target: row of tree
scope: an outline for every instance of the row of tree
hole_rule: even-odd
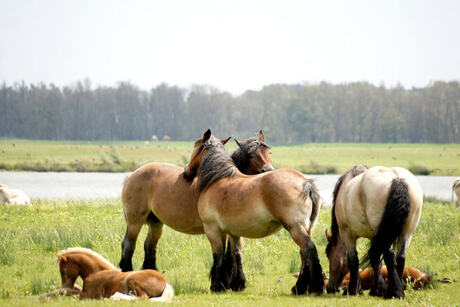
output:
[[[393,88],[379,87],[363,82],[333,85],[325,82],[313,85],[269,85],[258,91],[248,91],[237,97],[209,86],[193,86],[188,89],[162,84],[148,91],[142,90],[132,84],[123,82],[114,87],[92,87],[90,81],[86,80],[73,85],[61,88],[53,85],[17,83],[12,85],[2,84],[0,88],[0,137],[63,140],[148,140],[154,135],[159,137],[168,136],[173,140],[193,140],[209,127],[220,137],[232,136],[243,138],[253,135],[258,130],[263,129],[270,141],[286,143],[323,142],[395,142],[460,143],[460,82],[435,82],[424,88],[405,89],[399,86]]]

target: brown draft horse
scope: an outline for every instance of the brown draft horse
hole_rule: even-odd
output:
[[[60,251],[57,255],[60,270],[62,286],[61,290],[68,289],[68,291],[61,291],[67,295],[80,293],[80,298],[86,298],[99,299],[103,298],[122,299],[132,299],[131,295],[144,299],[148,298],[155,301],[170,302],[174,294],[173,288],[166,281],[160,273],[154,270],[148,270],[128,272],[122,272],[100,255],[89,249],[77,247]],[[83,281],[83,288],[80,292],[78,287],[75,287],[75,281],[80,276]]]
[[[365,264],[370,263],[374,273],[373,282],[369,295],[400,298],[404,297],[404,290],[402,282],[402,275],[405,262],[405,254],[420,218],[423,200],[422,191],[414,175],[405,169],[397,167],[390,168],[378,166],[369,169],[362,165],[356,165],[338,179],[333,192],[333,198],[331,234],[326,231],[326,235],[329,242],[326,249],[326,253],[329,259],[330,275],[327,292],[337,292],[345,275],[350,270],[350,282],[348,288],[348,294],[353,295],[361,293],[361,282],[359,272],[359,262],[356,249],[356,240],[361,237],[371,239],[371,245],[366,255],[361,262]],[[385,290],[385,285],[381,272],[381,254],[388,269],[388,285]],[[396,257],[392,245],[395,241],[397,245],[397,253]]]
[[[292,289],[293,294],[303,294],[307,291],[311,294],[321,294],[324,286],[321,266],[318,257],[316,248],[311,238],[313,229],[316,223],[320,206],[320,199],[319,192],[313,182],[294,169],[280,169],[256,175],[250,176],[241,173],[235,166],[225,150],[220,140],[211,135],[209,128],[195,143],[195,148],[185,171],[188,176],[197,176],[200,195],[198,206],[198,211],[203,224],[206,235],[211,244],[214,262],[211,271],[211,291],[222,291],[226,289],[229,281],[233,290],[241,290],[245,288],[246,282],[241,263],[241,237],[260,238],[273,234],[283,227],[289,232],[292,238],[299,247],[302,263],[299,277],[296,284]],[[231,276],[226,275],[229,271],[225,270],[224,255],[225,239],[228,234],[231,244],[234,268]]]
[[[122,192],[123,209],[127,225],[125,236],[122,243],[122,257],[119,264],[122,271],[132,271],[132,258],[136,245],[138,235],[143,225],[147,222],[149,229],[144,245],[145,256],[142,269],[157,269],[156,262],[156,251],[158,242],[161,236],[164,224],[179,232],[190,234],[204,234],[202,223],[198,213],[197,206],[199,194],[197,187],[197,181],[184,177],[184,168],[166,163],[149,163],[134,171],[125,181]],[[272,170],[271,149],[265,142],[264,132],[260,131],[258,136],[242,142],[236,141],[238,147],[232,155],[235,165],[244,173],[250,175]],[[229,137],[222,142],[228,142]]]

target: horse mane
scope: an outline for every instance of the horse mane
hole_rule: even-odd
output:
[[[57,254],[58,258],[60,256],[66,256],[67,254],[78,253],[82,253],[87,255],[101,262],[105,265],[112,269],[117,269],[112,263],[102,256],[96,252],[90,249],[81,247],[73,247],[58,252]]]
[[[344,180],[347,176],[349,174],[354,178],[368,169],[367,165],[355,165],[340,177],[337,181],[333,191],[333,198],[331,216],[331,240],[328,244],[326,248],[326,254],[328,255],[331,248],[336,245],[338,240],[339,230],[335,212],[336,200],[339,190]]]
[[[245,170],[249,165],[250,161],[249,157],[255,153],[258,150],[259,146],[270,148],[265,142],[261,141],[256,137],[252,137],[240,143],[240,146],[231,154],[231,158],[237,168],[241,171]]]
[[[224,146],[221,141],[213,136],[203,144],[208,151],[204,157],[198,172],[198,188],[199,192],[201,192],[208,187],[213,183],[218,180],[222,178],[235,175],[237,169],[234,163],[230,157],[225,150]]]

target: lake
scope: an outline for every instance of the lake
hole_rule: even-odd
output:
[[[128,173],[88,173],[66,172],[0,172],[0,183],[5,184],[13,188],[21,189],[32,199],[93,199],[116,198],[120,197],[123,182]],[[425,196],[430,196],[445,200],[450,200],[452,184],[456,177],[452,176],[417,176]],[[307,177],[314,178],[323,198],[327,202],[331,202],[331,197],[333,189],[339,175],[307,175]]]

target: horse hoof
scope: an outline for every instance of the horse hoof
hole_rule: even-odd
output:
[[[246,287],[246,282],[244,281],[240,281],[236,282],[232,282],[230,286],[231,290],[234,291],[241,291],[245,289]]]
[[[304,295],[306,293],[306,289],[299,289],[296,285],[294,286],[293,286],[291,290],[292,294],[297,295]]]
[[[221,284],[217,284],[219,285],[211,285],[210,289],[212,293],[213,292],[221,292],[226,291],[225,287]]]

